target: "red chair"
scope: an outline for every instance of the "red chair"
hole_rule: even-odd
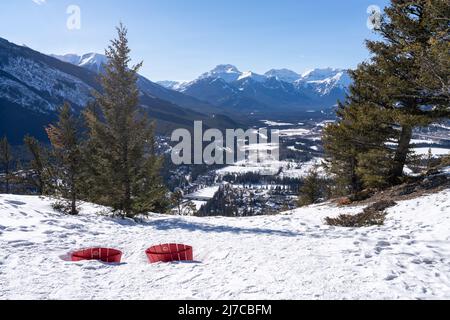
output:
[[[71,260],[74,261],[93,260],[97,260],[108,263],[121,263],[122,252],[118,250],[114,249],[106,248],[89,248],[78,251],[71,253]]]
[[[153,246],[146,250],[146,254],[148,258],[150,263],[164,262],[183,261],[193,261],[193,247],[181,244],[162,244],[160,245]]]

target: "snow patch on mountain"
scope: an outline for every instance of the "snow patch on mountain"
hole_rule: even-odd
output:
[[[94,72],[99,73],[103,70],[103,66],[108,63],[108,59],[105,55],[96,53],[89,53],[82,55],[71,54],[61,55],[50,55],[53,57],[65,62],[81,67],[88,69]]]
[[[208,72],[201,75],[199,79],[214,78],[218,78],[222,79],[228,83],[230,83],[236,81],[243,74],[234,66],[229,64],[225,64],[223,65],[219,65],[217,66],[212,70]]]
[[[254,73],[251,71],[246,71],[248,72],[244,72],[238,77],[237,81],[240,81],[246,79],[251,79],[257,82],[262,82],[266,81],[267,77]]]
[[[278,80],[283,81],[289,83],[293,83],[301,78],[301,75],[291,70],[287,69],[272,69],[265,73],[265,76],[270,77],[274,77]]]
[[[52,110],[57,107],[61,99],[68,101],[79,106],[85,106],[90,98],[90,93],[94,89],[73,76],[53,68],[43,63],[24,58],[20,57],[10,57],[5,64],[0,65],[0,70],[10,75],[14,79],[18,79],[17,88],[24,96],[15,98],[11,96],[11,90],[7,90],[14,101],[19,101],[16,99],[21,99],[21,105],[29,105],[33,100],[47,109],[42,111]],[[39,92],[47,97],[51,104],[43,103],[42,98],[38,98],[36,93],[32,92],[32,89]],[[2,80],[4,86],[12,86],[11,80]]]
[[[352,81],[347,71],[340,69],[327,68],[325,69],[315,69],[311,71],[304,73],[301,78],[295,81],[294,84],[298,89],[304,88],[308,88],[312,90],[322,96],[330,94],[332,90],[337,88],[340,89],[345,90],[351,85]]]
[[[187,81],[171,81],[167,80],[165,81],[161,81],[155,82],[159,85],[167,89],[178,91],[181,91],[184,85],[185,85],[189,82]]]
[[[235,66],[228,64],[219,65],[212,70],[203,74],[198,78],[190,82],[165,81],[160,83],[164,87],[182,92],[188,92],[190,87],[194,86],[201,82],[203,83],[205,79],[210,79],[210,83],[216,79],[220,79],[231,85],[236,82],[240,83],[238,90],[242,92],[247,89],[254,92],[254,90],[249,82],[243,83],[242,82],[250,79],[258,83],[262,84],[268,89],[280,89],[290,95],[292,95],[294,90],[298,94],[316,95],[320,97],[330,95],[334,89],[346,91],[352,81],[347,71],[342,69],[329,68],[315,69],[306,72],[301,75],[289,69],[274,69],[270,70],[263,75],[258,74],[251,71],[240,72]]]

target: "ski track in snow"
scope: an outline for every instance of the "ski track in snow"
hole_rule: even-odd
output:
[[[325,226],[322,221],[325,216],[359,212],[361,208],[338,208],[328,204],[299,209],[276,216],[233,218],[215,217],[211,218],[175,217],[152,214],[146,223],[140,223],[95,215],[104,208],[84,203],[80,217],[63,216],[52,211],[49,199],[26,196],[0,195],[0,299],[433,299],[450,299],[450,189],[426,197],[400,202],[398,206],[391,208],[385,226],[355,229],[338,228]],[[195,262],[148,265],[144,250],[153,244],[176,242],[193,245]],[[121,264],[112,265],[94,261],[82,262],[63,261],[69,251],[91,246],[106,246],[120,249],[124,253]]]

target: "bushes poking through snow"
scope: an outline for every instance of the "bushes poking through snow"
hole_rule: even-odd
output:
[[[332,218],[328,217],[325,220],[326,224],[331,226],[348,227],[359,227],[380,226],[384,224],[387,214],[385,210],[396,205],[396,202],[392,201],[379,201],[365,208],[363,212],[355,215],[345,214],[341,215],[336,218]]]

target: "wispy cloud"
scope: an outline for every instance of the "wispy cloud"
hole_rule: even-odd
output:
[[[36,4],[41,5],[46,4],[47,0],[31,0]]]

